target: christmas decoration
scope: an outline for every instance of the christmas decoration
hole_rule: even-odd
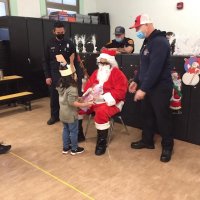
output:
[[[172,113],[177,114],[181,114],[181,110],[180,112],[181,106],[181,101],[182,97],[181,88],[182,85],[180,76],[175,70],[171,72],[173,83],[173,87],[172,96],[170,100],[170,107],[174,112]]]
[[[187,59],[185,59],[185,62],[184,67],[186,71],[187,72],[183,75],[182,80],[185,85],[189,85],[193,86],[197,85],[199,81],[200,67],[200,58],[198,58],[193,56]]]

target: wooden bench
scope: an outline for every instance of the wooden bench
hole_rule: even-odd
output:
[[[18,79],[23,79],[23,77],[21,76],[16,75],[12,75],[10,76],[4,76],[3,79],[0,80],[0,82],[4,82]]]
[[[20,92],[12,94],[1,96],[0,97],[0,104],[13,102],[14,101],[15,103],[19,101],[23,104],[25,105],[25,109],[27,110],[31,110],[31,103],[30,99],[31,99],[30,97],[34,94],[31,92],[26,91],[24,92]]]

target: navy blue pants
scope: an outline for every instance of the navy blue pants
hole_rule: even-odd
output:
[[[172,96],[172,90],[173,89],[164,87],[158,86],[150,93],[151,94],[146,95],[144,100],[142,100],[142,105],[141,103],[142,110],[143,126],[142,139],[144,143],[148,144],[152,144],[154,143],[153,138],[155,133],[158,131],[162,138],[162,142],[161,143],[163,148],[172,150],[173,146],[174,142],[173,143],[172,128],[172,118],[170,108],[169,109],[171,94]]]

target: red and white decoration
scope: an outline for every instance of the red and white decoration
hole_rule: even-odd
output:
[[[188,85],[193,86],[197,85],[199,81],[200,67],[200,58],[198,58],[193,56],[187,59],[185,59],[185,62],[184,67],[186,71],[187,72],[183,75],[182,80],[185,85]]]
[[[182,84],[180,76],[176,71],[172,71],[172,72],[171,76],[172,74],[173,85],[174,83],[173,87],[172,96],[170,100],[170,107],[172,110],[176,110],[176,111],[181,109],[181,101],[182,97],[181,88]]]

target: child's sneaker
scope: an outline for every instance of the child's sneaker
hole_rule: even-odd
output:
[[[79,154],[84,152],[84,148],[80,147],[76,147],[78,148],[75,150],[71,150],[71,155],[74,155]]]
[[[64,154],[68,154],[69,150],[70,152],[71,147],[67,148],[69,149],[64,149],[64,147],[62,153]]]
[[[11,145],[6,145],[0,144],[0,154],[4,154],[8,152],[11,148]]]

